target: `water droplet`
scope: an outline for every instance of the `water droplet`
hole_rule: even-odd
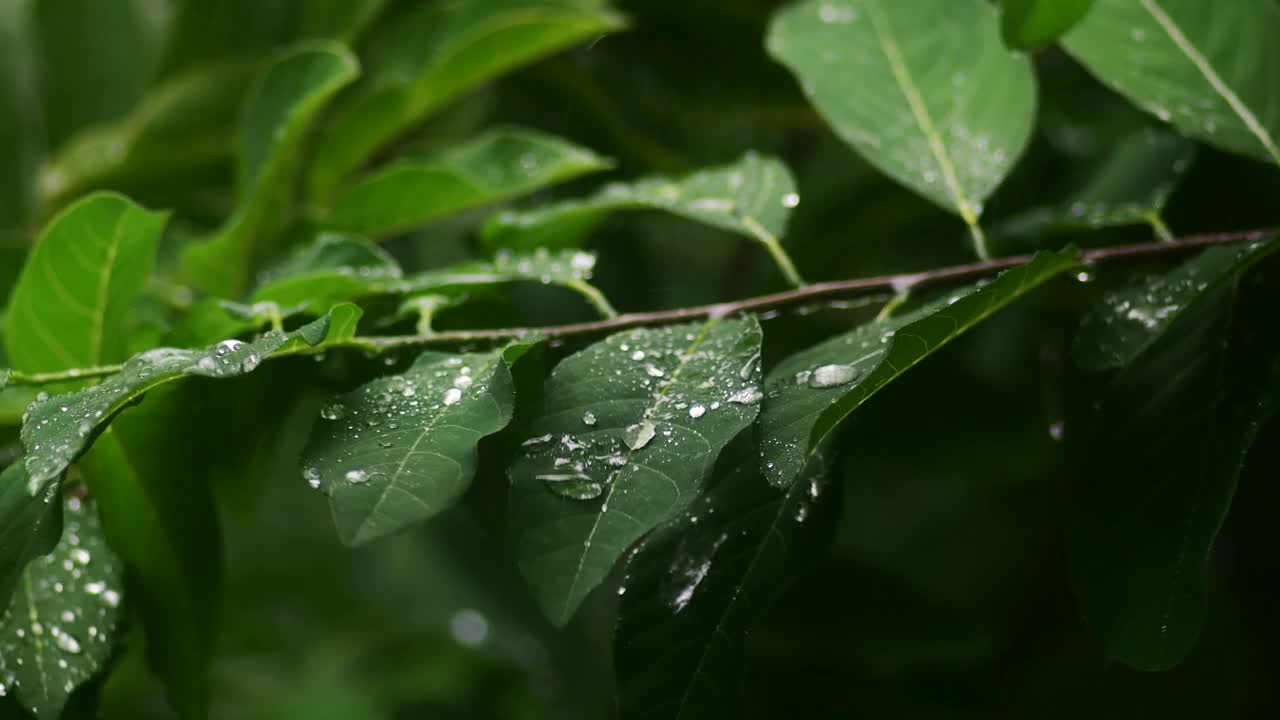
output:
[[[809,370],[803,370],[795,373],[794,378],[796,384],[801,385],[806,384],[809,380],[813,372]]]
[[[694,404],[689,408],[688,413],[690,417],[696,419],[702,417],[706,411],[706,407],[700,404]]]
[[[1048,431],[1051,438],[1056,441],[1059,441],[1063,439],[1065,432],[1065,426],[1063,420],[1058,420],[1049,424]]]
[[[630,356],[632,360],[637,361],[643,360],[645,356],[644,352],[640,350],[636,350]]]
[[[458,375],[453,379],[452,383],[455,388],[461,389],[465,389],[471,386],[474,382],[473,378],[468,375]]]
[[[71,654],[77,654],[81,652],[81,647],[79,643],[74,637],[64,632],[57,635],[55,639],[55,643],[59,649]]]
[[[544,435],[532,437],[522,442],[522,447],[531,447],[544,444],[550,442],[553,438],[552,434],[549,433]]]
[[[785,208],[794,208],[798,206],[800,202],[800,196],[796,193],[793,192],[785,194],[782,198],[781,203]]]
[[[849,365],[838,364],[822,365],[814,369],[808,379],[809,386],[816,388],[827,388],[846,384],[853,381],[858,375],[857,371]]]
[[[728,396],[727,400],[733,403],[750,405],[758,403],[764,396],[759,386],[751,385],[742,388],[734,392]]]
[[[367,482],[369,478],[368,473],[362,469],[351,469],[345,473],[345,480],[352,484],[361,484]]]
[[[243,344],[241,341],[233,339],[228,339],[217,344],[214,349],[214,353],[219,356],[224,356],[229,353],[239,350]]]
[[[320,412],[321,417],[327,420],[335,420],[342,419],[346,413],[346,407],[340,402],[334,401],[325,405]]]
[[[597,419],[595,414],[590,411],[586,411],[582,417],[582,422],[586,425],[593,426],[597,423]]]
[[[661,378],[665,376],[664,371],[651,364],[647,364],[643,367],[645,371],[650,377]]]
[[[459,402],[462,397],[462,391],[455,387],[446,390],[442,398],[443,405],[453,405]]]
[[[114,608],[118,606],[120,601],[120,596],[118,592],[113,590],[107,590],[102,593],[102,601],[108,606]]]
[[[87,593],[91,595],[97,595],[102,593],[106,588],[106,583],[99,581],[93,581],[85,584],[84,588]]]
[[[318,469],[314,467],[305,467],[302,473],[303,477],[312,489],[319,489],[321,482],[321,475]]]
[[[625,429],[624,436],[624,441],[628,448],[632,450],[637,450],[647,446],[656,434],[655,424],[648,420],[643,420],[635,424],[629,426]]]
[[[81,565],[86,565],[91,561],[91,557],[90,553],[82,548],[74,548],[68,553],[72,560]]]

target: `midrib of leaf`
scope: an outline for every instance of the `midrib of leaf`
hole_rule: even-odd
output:
[[[397,489],[397,483],[410,457],[416,452],[419,445],[430,433],[435,427],[439,420],[448,413],[442,412],[430,418],[401,460],[389,481],[384,487],[377,501],[366,517],[361,523],[361,535],[366,529],[370,518],[376,515],[378,511],[392,490]],[[495,360],[484,367],[485,372],[503,360],[501,352],[495,351]],[[440,453],[433,453],[438,456],[452,461],[457,465],[457,461]],[[406,497],[418,498],[411,493],[405,492]],[[480,377],[483,373],[475,372],[474,377]],[[419,499],[419,503],[425,505]]]
[[[1214,90],[1240,118],[1252,134],[1256,137],[1276,163],[1280,166],[1280,147],[1251,111],[1217,73],[1208,61],[1190,41],[1172,19],[1155,0],[1139,0],[1142,6],[1162,28],[1179,49],[1191,61]]]
[[[976,228],[978,220],[973,204],[961,187],[953,164],[911,75],[886,19],[881,14],[879,6],[876,2],[867,3],[867,10],[882,50],[898,84],[942,172],[944,180],[957,205],[963,219],[972,228]]]
[[[107,297],[113,272],[114,261],[117,255],[123,227],[129,215],[129,208],[125,207],[113,228],[108,241],[106,259],[101,268],[99,280],[96,306],[92,319],[92,323],[89,365],[96,365],[102,363],[101,348],[107,313]]]
[[[721,320],[714,318],[707,320],[685,352],[679,363],[672,372],[670,382],[658,390],[651,405],[642,414],[641,419],[647,418],[651,412],[659,408],[666,401],[669,389],[675,385],[697,349],[704,341],[709,332]],[[591,550],[594,537],[606,513],[602,511],[597,513],[580,555],[569,590],[565,596],[565,603],[560,616],[567,621],[570,615],[573,600],[586,559]],[[602,507],[607,507],[616,484],[610,481],[602,502]],[[636,450],[629,447],[626,456],[628,465]],[[614,470],[610,476],[615,478],[620,470]]]

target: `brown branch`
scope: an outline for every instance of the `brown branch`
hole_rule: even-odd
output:
[[[645,313],[630,313],[599,320],[553,326],[432,332],[428,334],[385,337],[359,337],[311,349],[303,348],[289,354],[319,353],[339,346],[375,351],[386,351],[409,347],[505,340],[537,333],[553,338],[601,333],[635,327],[670,323],[745,312],[773,310],[816,301],[886,293],[897,294],[903,290],[944,285],[981,278],[1031,262],[1032,255],[1019,255],[913,273],[810,284],[791,290],[729,302]],[[1260,240],[1277,233],[1280,228],[1190,236],[1167,242],[1153,242],[1080,251],[1078,258],[1083,266],[1176,254],[1214,245]],[[120,364],[47,373],[29,374],[12,371],[7,381],[12,385],[39,385],[100,377],[119,372]],[[0,387],[5,378],[0,372]]]
[[[445,331],[425,335],[357,338],[358,345],[382,350],[435,344],[453,344],[514,338],[537,332],[552,338],[599,333],[641,326],[662,324],[746,312],[772,310],[815,301],[943,285],[984,277],[1031,262],[1032,255],[1018,255],[920,272],[810,284],[795,289],[723,303],[643,313],[629,313],[606,319],[546,327]],[[1258,230],[1190,236],[1167,242],[1152,242],[1080,251],[1078,258],[1083,265],[1093,265],[1138,258],[1175,254],[1214,245],[1259,240],[1278,233],[1278,229]]]

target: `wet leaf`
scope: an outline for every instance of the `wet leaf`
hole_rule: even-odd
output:
[[[451,507],[466,490],[475,472],[477,445],[481,438],[501,430],[510,421],[514,406],[514,390],[508,366],[525,347],[523,343],[515,351],[500,349],[485,353],[455,354],[425,352],[403,373],[381,378],[328,402],[321,411],[303,458],[303,476],[311,486],[327,493],[340,537],[348,545],[357,545],[397,531]]]
[[[63,511],[64,529],[52,553],[35,559],[26,568],[17,592],[0,622],[0,695],[13,694],[40,720],[59,718],[71,692],[100,671],[113,650],[115,629],[121,610],[122,567],[104,540],[91,500],[68,497]],[[55,493],[54,503],[62,503],[62,498]]]
[[[39,499],[33,499],[28,491],[24,466],[20,460],[0,472],[0,607],[7,607],[22,571],[33,558],[51,552],[61,533],[61,506],[58,486],[51,486]]]
[[[511,128],[491,131],[438,154],[419,158],[402,158],[378,170],[339,196],[325,223],[331,229],[374,236],[384,236],[436,221],[453,214],[517,197],[589,173],[608,169],[610,162],[585,148],[546,134],[522,129]]]
[[[240,122],[237,152],[238,167],[236,177],[237,206],[233,214],[213,236],[188,247],[183,256],[183,268],[193,284],[209,293],[231,298],[244,289],[251,265],[270,252],[273,236],[289,198],[289,181],[309,125],[327,100],[358,75],[358,61],[345,47],[335,43],[318,43],[291,49],[278,57],[260,73],[250,92]]]
[[[319,200],[330,196],[343,180],[388,144],[457,97],[498,76],[594,36],[620,29],[623,21],[598,0],[497,0],[489,2],[451,2],[422,4],[399,19],[393,32],[386,38],[367,80],[341,109],[317,149],[311,176],[311,194]]]
[[[1198,303],[1212,297],[1222,286],[1233,283],[1240,273],[1280,249],[1280,242],[1273,238],[1266,241],[1258,241],[1242,246],[1212,247],[1170,273],[1148,277],[1138,286],[1108,293],[1098,307],[1086,317],[1072,345],[1072,354],[1078,365],[1089,370],[1102,370],[1127,366],[1162,337],[1175,322]]]
[[[890,2],[883,0],[810,0],[782,10],[771,23],[768,39],[769,52],[796,75],[806,95],[839,136],[874,166],[926,198],[976,225],[986,199],[1009,173],[1028,142],[1035,116],[1036,88],[1030,61],[1007,50],[1001,42],[994,6],[985,0],[917,0],[913,2]]]
[[[809,457],[833,431],[840,422],[882,388],[902,375],[916,364],[997,311],[1051,279],[1077,266],[1074,250],[1057,253],[1039,253],[1027,264],[1007,270],[989,282],[957,290],[910,312],[866,324],[782,360],[766,379],[766,399],[759,426],[764,474],[775,486],[789,487],[809,461]]]
[[[744,647],[747,633],[782,591],[812,563],[829,542],[839,516],[841,494],[827,476],[827,453],[815,453],[791,487],[779,490],[764,478],[749,446],[743,458],[684,514],[643,542],[626,566],[614,643],[614,658],[619,687],[620,718],[705,718],[732,713],[742,702]]]
[[[1051,44],[1083,19],[1093,4],[1094,0],[1001,0],[1001,28],[1005,44],[1012,49],[1031,50],[1039,49]]]
[[[611,183],[592,196],[522,211],[503,211],[487,221],[483,231],[484,241],[491,247],[530,249],[538,247],[575,247],[581,244],[594,227],[615,210],[654,208],[757,240],[762,234],[776,238],[783,236],[791,211],[799,202],[794,180],[786,166],[775,158],[748,153],[733,163],[700,171],[677,180],[660,177],[647,178],[628,183]]]
[[[1182,662],[1195,644],[1206,616],[1211,552],[1231,504],[1242,465],[1261,424],[1280,409],[1280,332],[1272,321],[1275,263],[1270,262],[1270,285],[1239,278],[1250,262],[1244,261],[1224,281],[1215,281],[1159,328],[1107,383],[1090,409],[1067,421],[1067,439],[1071,442],[1073,426],[1081,429],[1069,491],[1067,547],[1073,588],[1085,620],[1111,657],[1142,670],[1164,670]],[[1180,285],[1185,278],[1185,266],[1165,276],[1168,285]]]
[[[1063,38],[1063,47],[1108,86],[1187,135],[1223,149],[1280,164],[1280,74],[1273,69],[1280,65],[1280,51],[1273,39],[1280,35],[1280,7],[1268,0],[1242,0],[1226,3],[1205,3],[1192,0],[1098,0],[1085,20]]]
[[[563,360],[545,384],[545,402],[509,471],[512,482],[510,513],[520,566],[547,615],[557,624],[566,624],[587,594],[605,578],[617,560],[643,535],[678,514],[696,498],[721,449],[755,420],[760,400],[760,328],[750,317],[621,332]]]
[[[349,336],[359,316],[359,309],[354,306],[339,306],[329,315],[290,333],[269,332],[253,342],[225,341],[205,350],[154,349],[135,356],[125,363],[122,370],[98,384],[73,393],[53,396],[33,403],[22,429],[22,440],[29,453],[25,458],[30,493],[36,494],[61,475],[76,458],[90,446],[99,428],[109,422],[114,415],[158,386],[188,377],[229,378],[249,372],[271,356],[334,342]]]
[[[147,211],[122,196],[109,193],[96,193],[70,206],[49,222],[30,254],[11,297],[3,338],[13,368],[30,372],[53,371],[94,366],[118,359],[125,355],[126,327],[131,310],[155,263],[156,248],[168,216],[164,213]]]

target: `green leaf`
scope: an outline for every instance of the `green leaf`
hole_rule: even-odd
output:
[[[510,128],[490,131],[459,146],[432,156],[398,160],[360,181],[339,197],[324,224],[331,229],[374,236],[383,236],[417,227],[463,211],[503,201],[589,173],[610,168],[610,162],[587,149],[546,134],[527,130]]]
[[[1150,277],[1141,285],[1108,293],[1098,307],[1085,318],[1072,346],[1072,354],[1078,365],[1089,370],[1103,370],[1127,366],[1161,338],[1176,321],[1199,302],[1208,299],[1222,286],[1231,283],[1245,270],[1280,249],[1280,243],[1273,240],[1252,242],[1243,247],[1233,246],[1213,247],[1169,273]]]
[[[33,14],[34,45],[38,51],[41,97],[50,145],[56,147],[79,128],[111,121],[125,114],[142,95],[158,57],[162,29],[140,3],[130,0],[102,0],[88,4],[75,0],[41,0],[30,3]]]
[[[1143,670],[1172,668],[1192,650],[1206,614],[1211,550],[1228,512],[1245,457],[1261,423],[1276,412],[1276,384],[1280,376],[1280,332],[1273,320],[1274,272],[1269,284],[1252,284],[1249,276],[1211,284],[1162,328],[1157,337],[1108,380],[1097,401],[1080,417],[1066,420],[1067,440],[1072,441],[1073,427],[1079,427],[1081,439],[1070,487],[1067,541],[1072,583],[1082,614],[1111,657]],[[1184,272],[1181,268],[1166,278],[1173,285]]]
[[[358,76],[358,60],[344,47],[333,42],[302,45],[279,56],[260,74],[250,92],[240,121],[238,147],[237,206],[232,216],[214,236],[188,247],[183,257],[183,268],[195,286],[213,294],[232,297],[244,289],[252,265],[271,252],[281,211],[290,198],[290,180],[307,131],[316,114],[335,93]]]
[[[790,486],[807,465],[812,454],[844,418],[853,412],[875,393],[964,332],[1053,277],[1077,266],[1074,250],[1037,254],[1029,263],[1005,271],[993,280],[957,291],[910,312],[871,322],[780,361],[766,379],[766,400],[759,425],[765,476],[778,487]]]
[[[89,447],[98,428],[111,420],[114,415],[156,387],[187,377],[229,378],[250,372],[268,357],[296,352],[305,347],[319,347],[350,337],[360,312],[354,305],[336,307],[331,314],[290,333],[269,332],[253,342],[228,340],[206,350],[153,349],[129,359],[120,371],[98,384],[73,393],[54,396],[35,402],[22,429],[22,442],[29,452],[25,459],[31,495],[37,494],[50,482],[59,477],[74,460]]]
[[[322,232],[313,242],[299,247],[283,261],[272,268],[252,296],[254,302],[272,302],[283,308],[305,307],[314,312],[322,312],[337,303],[383,292],[387,285],[401,280],[402,272],[396,259],[373,242],[361,237]]]
[[[0,6],[0,157],[8,158],[0,170],[0,246],[4,245],[3,237],[7,231],[24,226],[35,200],[35,176],[44,151],[45,140],[40,129],[43,117],[40,105],[36,100],[34,50],[29,28],[29,13],[25,3],[9,2]],[[0,295],[5,292],[5,273],[0,270]],[[7,262],[6,248],[0,247],[0,262]]]
[[[365,163],[381,149],[451,101],[491,79],[591,37],[621,28],[623,19],[608,10],[597,0],[500,0],[480,3],[455,1],[423,4],[399,19],[389,36],[384,39],[370,76],[351,101],[345,105],[319,145],[310,178],[312,194],[317,200],[329,197],[345,177]]]
[[[50,221],[30,254],[11,297],[4,335],[7,351],[14,368],[31,372],[88,367],[119,359],[125,354],[126,328],[132,307],[154,267],[157,245],[167,220],[167,213],[147,211],[120,195],[98,192],[73,204]]]
[[[1084,18],[1092,7],[1094,0],[1001,0],[1002,35],[1007,46],[1014,49],[1027,50],[1036,50],[1050,45]]]
[[[58,485],[51,485],[44,495],[33,499],[27,489],[26,475],[21,460],[0,472],[0,607],[8,607],[13,592],[24,568],[34,558],[51,552],[61,533],[61,505]]]
[[[603,316],[611,317],[617,314],[601,292],[589,283],[596,261],[595,253],[579,250],[549,251],[542,247],[530,253],[515,253],[501,249],[491,261],[479,261],[461,264],[412,276],[389,287],[399,294],[418,295],[426,293],[456,296],[468,290],[517,282],[529,282],[561,286],[577,292]]]
[[[232,129],[254,65],[242,62],[227,62],[197,67],[151,90],[127,116],[118,122],[77,133],[40,170],[40,189],[44,206],[55,208],[88,191],[106,187],[154,187],[186,182],[230,156],[234,142]]]
[[[1280,65],[1280,49],[1273,39],[1280,35],[1280,6],[1271,0],[1240,0],[1207,4],[1193,0],[1097,0],[1094,8],[1082,23],[1064,37],[1063,46],[1105,84],[1186,134],[1220,148],[1280,164],[1280,74],[1273,70]]]
[[[329,38],[349,42],[359,36],[366,27],[377,18],[387,4],[386,0],[304,0],[301,14],[299,36],[307,38]]]
[[[333,516],[343,542],[352,546],[373,540],[435,515],[453,505],[469,486],[477,463],[477,446],[480,439],[506,427],[514,409],[514,390],[504,349],[469,354],[423,353],[405,373],[377,379],[325,405],[304,454],[304,476],[310,485],[328,494]]]
[[[649,531],[674,517],[697,497],[721,449],[756,419],[760,397],[760,328],[752,317],[620,332],[560,362],[546,383],[544,408],[528,428],[529,436],[509,471],[512,480],[510,514],[520,566],[544,610],[555,623],[563,625],[627,549]]]
[[[794,180],[786,166],[778,159],[750,152],[732,163],[703,170],[677,180],[660,177],[645,178],[629,183],[611,183],[592,196],[522,211],[504,211],[491,218],[483,228],[483,238],[488,246],[531,250],[538,247],[578,247],[594,227],[613,211],[625,209],[657,209],[754,239],[783,237],[791,211],[799,202]]]
[[[41,720],[58,719],[72,691],[98,673],[105,665],[114,645],[115,628],[120,614],[121,565],[103,539],[92,501],[73,496],[66,499],[63,514],[65,528],[51,553],[32,561],[22,576],[21,586],[0,622],[0,695],[14,693],[24,707]],[[62,498],[55,492],[52,502],[62,504]]]
[[[614,642],[620,718],[708,718],[729,715],[743,703],[743,662],[745,635],[792,580],[799,576],[829,543],[839,517],[841,492],[827,479],[827,453],[815,453],[799,478],[787,489],[777,489],[763,478],[752,452],[715,482],[709,491],[679,518],[645,540],[627,563]]]
[[[1114,144],[1095,166],[1089,169],[1082,180],[1057,207],[1038,208],[1011,219],[1001,226],[1001,231],[1019,235],[1036,236],[1051,228],[1099,228],[1141,224],[1150,224],[1162,239],[1170,239],[1161,217],[1166,203],[1189,166],[1195,154],[1195,144],[1177,134],[1144,130],[1122,138]]]
[[[1009,52],[1000,41],[994,7],[986,0],[916,0],[912,2],[888,2],[884,0],[810,0],[782,10],[772,22],[768,37],[768,51],[797,76],[806,95],[839,135],[872,165],[942,207],[957,213],[975,229],[985,201],[1009,173],[1029,140],[1035,114],[1036,87],[1029,59]],[[980,235],[975,235],[980,253],[984,253]]]

